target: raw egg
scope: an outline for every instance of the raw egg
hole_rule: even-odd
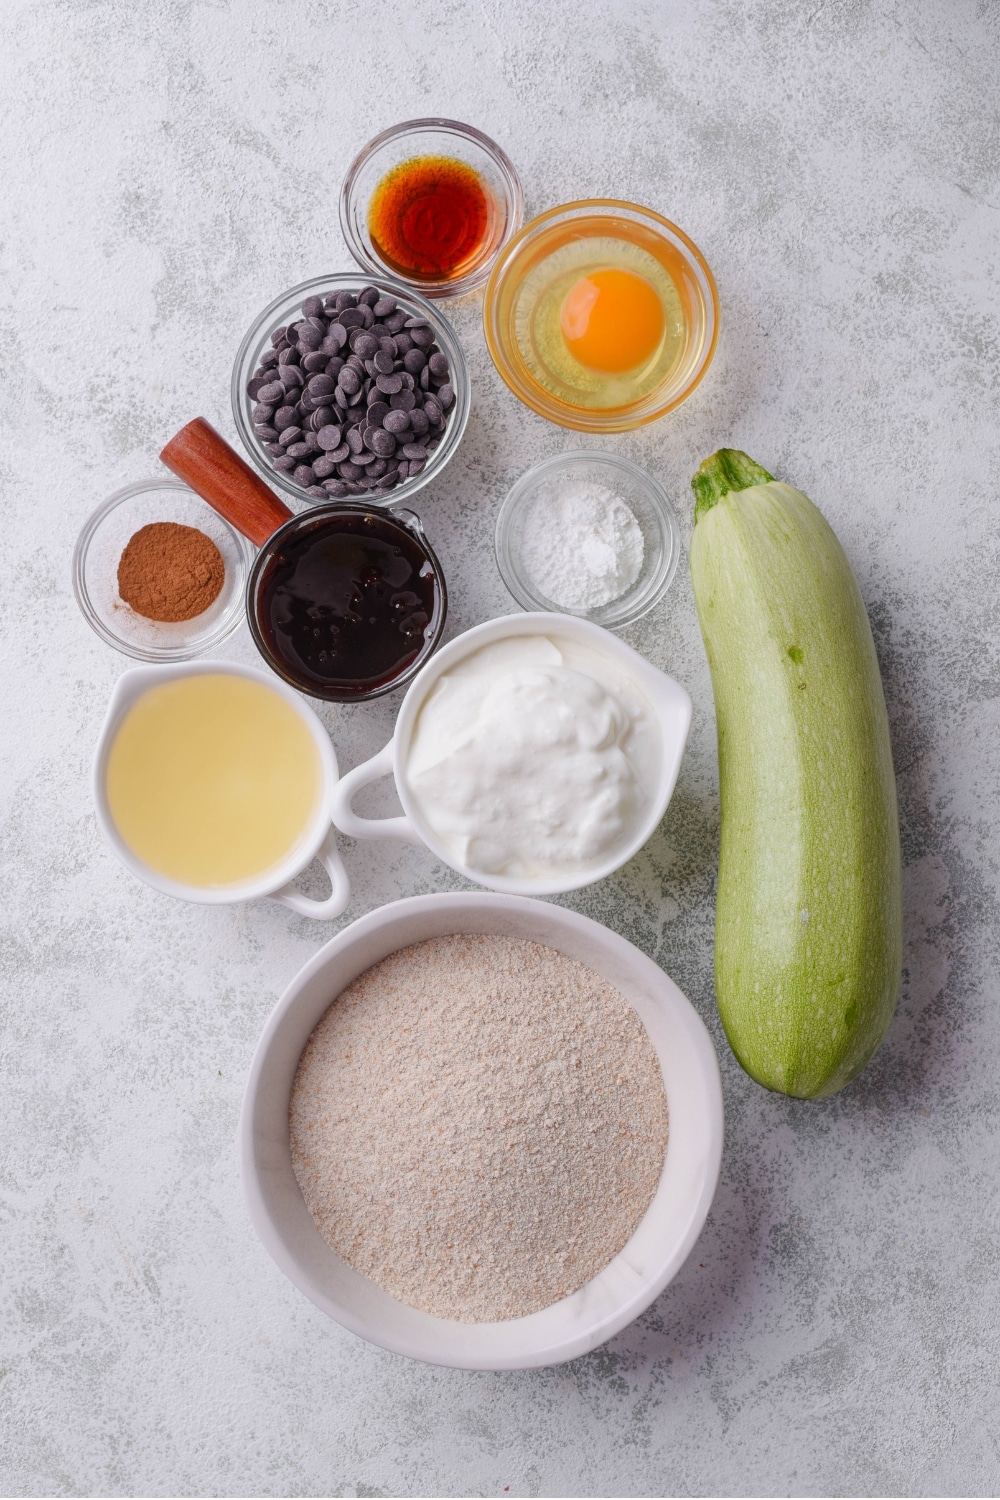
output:
[[[610,268],[591,272],[576,282],[565,295],[560,314],[561,329],[569,351],[580,364],[598,371],[618,373],[634,369],[652,357],[657,351],[664,334],[664,310],[658,293],[645,278],[631,271]]]

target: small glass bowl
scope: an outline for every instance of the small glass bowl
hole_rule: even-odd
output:
[[[389,274],[435,299],[460,296],[483,285],[500,250],[519,229],[523,218],[523,194],[516,170],[501,148],[475,128],[449,119],[431,118],[407,121],[379,134],[363,148],[351,165],[344,180],[340,202],[340,222],[348,248],[360,265],[378,275]],[[375,248],[369,228],[369,212],[373,194],[388,173],[401,164],[423,156],[442,156],[456,159],[471,167],[484,183],[494,211],[488,234],[474,260],[463,268],[461,274],[437,279],[419,276],[383,258]]]
[[[397,299],[398,306],[412,316],[426,319],[442,352],[447,356],[455,397],[443,437],[420,474],[409,477],[387,493],[359,492],[346,498],[387,508],[409,499],[439,474],[455,453],[467,426],[471,397],[471,384],[464,354],[453,328],[434,305],[405,284],[382,275],[365,278],[356,272],[322,275],[293,287],[274,300],[257,317],[241,343],[234,366],[231,387],[231,398],[235,424],[252,463],[267,483],[297,501],[309,504],[326,503],[312,496],[283,473],[273,468],[252,426],[253,403],[246,390],[264,350],[270,346],[273,331],[293,320],[305,298],[342,291],[359,292],[369,285]]]
[[[663,597],[675,575],[682,546],[675,513],[665,489],[634,463],[623,458],[589,449],[558,454],[532,467],[514,484],[503,502],[496,524],[495,547],[498,569],[511,595],[526,611],[543,610],[579,616],[609,629],[624,626],[646,614]],[[526,567],[522,549],[525,522],[537,505],[549,505],[581,484],[597,484],[611,491],[625,501],[641,528],[644,544],[643,562],[637,580],[618,597],[592,609],[574,609],[548,598]]]
[[[134,483],[115,492],[92,513],[80,533],[73,556],[73,585],[78,604],[87,621],[104,642],[131,657],[148,662],[186,661],[220,644],[243,619],[245,585],[253,553],[250,543],[180,480],[160,478]],[[140,615],[120,598],[117,585],[118,562],[128,541],[143,526],[158,522],[173,522],[199,529],[218,546],[225,565],[225,578],[221,592],[208,610],[188,621],[158,622]]]
[[[598,434],[631,430],[659,418],[687,398],[702,379],[714,355],[719,329],[718,297],[712,274],[700,251],[678,227],[654,211],[619,200],[599,199],[571,203],[545,212],[526,225],[497,258],[486,291],[483,310],[485,339],[498,372],[514,394],[536,413],[564,427]],[[642,260],[671,283],[678,300],[674,314],[682,328],[677,352],[658,380],[635,399],[611,406],[575,402],[558,392],[554,375],[547,385],[530,366],[529,357],[541,366],[542,356],[535,342],[534,313],[547,287],[541,268],[552,260],[552,281],[570,274],[571,262],[579,262],[578,275],[592,268],[584,257],[588,241],[595,242],[594,260],[605,262],[609,253],[600,242],[623,241],[639,270]]]
[[[247,591],[248,624],[256,646],[267,665],[288,684],[302,692],[321,700],[342,703],[367,702],[408,685],[437,648],[445,625],[447,613],[447,587],[440,563],[426,536],[418,515],[408,511],[398,511],[386,516],[383,508],[339,499],[332,499],[289,518],[263,545],[252,566]],[[374,687],[361,688],[322,681],[296,669],[272,648],[262,621],[266,611],[265,587],[270,565],[287,544],[311,532],[321,531],[329,520],[366,515],[397,536],[405,533],[424,556],[422,572],[427,569],[436,581],[434,613],[425,630],[423,642],[413,661],[398,674]]]

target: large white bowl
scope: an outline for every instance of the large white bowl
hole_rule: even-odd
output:
[[[453,1368],[496,1370],[550,1365],[578,1357],[603,1343],[647,1309],[684,1263],[702,1228],[717,1185],[723,1140],[723,1105],[715,1051],[702,1021],[677,987],[657,965],[623,938],[578,913],[531,898],[475,892],[434,894],[400,900],[358,919],[324,946],[304,967],[282,995],[263,1032],[250,1069],[240,1123],[241,1176],[250,1217],[265,1247],[292,1282],[323,1311],[357,1335],[396,1353]],[[404,1305],[341,1260],[324,1242],[305,1204],[292,1170],[288,1115],[292,1082],[305,1042],[337,993],[373,964],[408,944],[455,933],[494,933],[547,945],[592,968],[620,990],[639,1014],[660,1060],[669,1110],[669,1140],[663,1171],[652,1203],[627,1245],[597,1277],[568,1297],[539,1312],[509,1321],[471,1324],[440,1318]]]

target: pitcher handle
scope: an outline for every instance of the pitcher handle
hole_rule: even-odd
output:
[[[335,788],[331,806],[333,820],[337,828],[346,835],[361,839],[401,838],[419,844],[423,842],[406,815],[383,818],[367,818],[355,813],[351,805],[354,796],[364,786],[393,772],[393,741],[391,740],[377,754],[342,777]]]
[[[337,847],[335,829],[331,826],[316,856],[321,862],[326,870],[331,882],[331,894],[323,900],[317,900],[291,889],[290,884],[270,894],[270,898],[286,906],[298,914],[320,920],[328,920],[340,915],[348,905],[350,898],[350,887],[348,877]]]

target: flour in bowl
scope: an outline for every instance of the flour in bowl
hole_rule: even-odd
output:
[[[402,1302],[439,1316],[474,1322],[523,1317],[569,1295],[598,1274],[626,1244],[651,1202],[662,1170],[667,1140],[667,1105],[658,1058],[636,1013],[623,996],[593,971],[548,947],[492,935],[458,935],[433,939],[398,951],[366,971],[339,995],[311,1035],[296,1072],[290,1107],[292,1163],[307,1205],[329,1246],[348,1263]]]

